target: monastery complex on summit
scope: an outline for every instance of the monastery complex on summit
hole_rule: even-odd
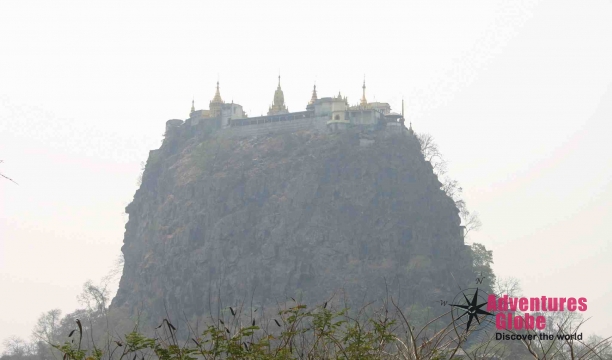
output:
[[[353,126],[374,130],[379,129],[384,129],[395,132],[407,131],[413,133],[412,128],[406,129],[404,125],[403,104],[401,114],[391,112],[391,108],[388,103],[380,102],[368,102],[366,98],[366,88],[365,80],[362,87],[363,91],[359,104],[349,105],[347,98],[339,94],[333,97],[318,97],[315,85],[310,99],[306,105],[305,111],[290,112],[285,103],[279,75],[278,87],[274,93],[273,102],[265,116],[249,117],[244,111],[242,106],[233,102],[229,103],[223,102],[218,81],[215,94],[209,105],[209,110],[196,110],[193,101],[189,117],[186,121],[174,119],[168,121],[166,126],[167,130],[179,126],[197,127],[212,130],[221,130],[231,136],[238,136],[261,135],[269,133],[286,132],[308,129],[326,130],[332,132],[346,129]]]

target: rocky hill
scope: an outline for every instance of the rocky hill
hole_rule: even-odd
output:
[[[129,215],[123,246],[125,265],[118,292],[111,305],[132,312],[143,309],[158,321],[169,311],[190,316],[216,311],[219,298],[225,306],[245,302],[272,306],[291,297],[313,304],[321,303],[335,294],[355,304],[362,304],[392,294],[403,303],[431,304],[435,300],[452,298],[463,280],[472,279],[471,257],[461,237],[460,220],[454,202],[440,189],[441,185],[428,162],[424,160],[416,137],[408,131],[393,135],[382,132],[365,132],[354,130],[332,134],[308,131],[236,139],[217,137],[210,133],[193,135],[183,126],[170,129],[160,149],[151,151],[140,186],[126,211]]]

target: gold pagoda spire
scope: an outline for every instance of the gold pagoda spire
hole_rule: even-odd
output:
[[[363,91],[362,96],[360,103],[360,105],[364,107],[367,106],[367,102],[365,94],[366,85],[365,84],[365,75],[364,77],[363,85],[362,87]]]
[[[216,92],[214,97],[211,102],[212,103],[223,103],[223,101],[220,95],[219,85],[219,81],[217,81]]]
[[[310,102],[307,104],[314,104],[314,102],[318,99],[316,89],[316,83],[313,88],[312,96]]]
[[[271,115],[288,113],[288,110],[285,104],[284,100],[284,96],[280,83],[280,74],[278,77],[278,85],[276,90],[274,94],[274,98],[272,106],[270,106],[268,113],[268,115]]]

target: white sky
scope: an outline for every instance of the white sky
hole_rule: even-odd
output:
[[[612,271],[610,237],[612,230],[612,142],[612,1],[330,1],[23,1],[0,1],[0,147],[0,171],[20,183],[0,182],[0,341],[12,334],[28,337],[40,313],[56,307],[68,313],[78,306],[76,299],[86,279],[100,280],[120,253],[125,221],[124,207],[132,200],[142,161],[146,161],[148,151],[159,147],[166,119],[186,118],[194,95],[197,109],[207,107],[219,75],[223,100],[241,103],[251,117],[265,113],[272,99],[280,69],[286,102],[291,111],[303,111],[316,81],[319,96],[347,95],[352,104],[360,98],[362,78],[366,75],[368,100],[388,101],[397,112],[404,96],[406,111],[416,131],[433,134],[450,163],[449,174],[461,183],[469,207],[479,213],[484,227],[470,239],[493,249],[496,274],[520,278],[526,296],[588,297],[588,330],[612,336],[612,284],[606,276]]]

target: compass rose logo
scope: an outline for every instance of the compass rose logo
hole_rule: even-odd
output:
[[[488,316],[495,316],[481,308],[488,304],[487,303],[483,296],[479,294],[479,290],[477,287],[474,292],[473,288],[464,290],[460,293],[465,301],[465,303],[461,304],[456,303],[459,296],[459,293],[455,298],[454,303],[449,305],[456,311],[452,311],[453,318],[456,323],[465,316],[467,315],[466,330],[467,335],[474,319],[480,325],[483,320]],[[471,300],[467,297],[471,294]],[[454,318],[456,314],[458,317]],[[481,291],[480,293],[485,293]]]

